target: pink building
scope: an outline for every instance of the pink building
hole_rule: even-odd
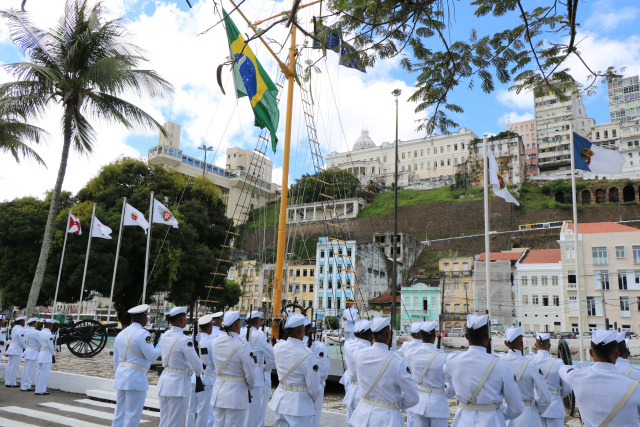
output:
[[[538,164],[538,154],[536,140],[536,134],[535,119],[507,124],[507,130],[518,134],[522,139],[525,150],[526,176],[535,176],[539,175]]]

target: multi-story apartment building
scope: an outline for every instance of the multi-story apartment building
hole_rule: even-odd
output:
[[[538,167],[541,174],[559,170],[565,170],[570,168],[570,142],[569,137],[570,129],[586,138],[591,127],[595,126],[595,121],[587,116],[585,107],[579,94],[572,93],[568,90],[566,94],[567,99],[563,100],[559,99],[553,90],[547,90],[540,96],[534,97],[535,115],[535,127],[537,135]]]
[[[316,259],[313,258],[294,263],[290,263],[286,270],[288,271],[286,280],[284,284],[285,289],[283,289],[282,298],[287,300],[288,304],[295,302],[306,308],[314,308],[314,288],[316,284]],[[307,310],[307,316],[311,318],[312,310]],[[313,316],[315,319],[315,308]]]
[[[406,186],[417,181],[447,177],[453,178],[456,172],[456,166],[465,162],[468,154],[467,149],[468,144],[477,136],[466,128],[462,128],[450,134],[399,142],[398,152],[399,186]],[[352,150],[342,153],[332,152],[327,157],[327,167],[336,167],[353,172],[364,185],[372,180],[389,185],[393,182],[395,151],[395,142],[385,142],[380,145],[376,145],[369,135],[368,131],[364,130],[354,145]]]
[[[608,83],[608,90],[610,117],[612,123],[621,123],[624,127],[624,122],[633,122],[640,117],[640,91],[639,76],[634,76],[618,79]]]
[[[525,150],[525,156],[526,176],[539,176],[538,163],[538,155],[536,134],[535,123],[535,119],[523,121],[507,124],[507,131],[515,133],[521,137]]]
[[[460,328],[464,327],[467,315],[473,312],[473,286],[472,277],[473,257],[452,257],[448,258],[441,258],[439,261],[440,283],[444,297],[443,303],[444,309],[442,313],[444,330],[450,330],[453,328]]]
[[[233,270],[229,269],[228,278],[231,280],[235,280],[240,286],[242,290],[242,294],[238,303],[233,309],[240,311],[242,316],[251,309],[256,310],[266,305],[268,298],[267,289],[268,283],[263,277],[261,269],[261,264],[254,260],[244,260],[238,262]]]
[[[640,230],[629,226],[608,222],[602,223],[586,223],[578,225],[579,239],[578,245],[581,269],[579,273],[581,278],[585,301],[582,305],[585,330],[603,329],[607,319],[610,329],[640,331]],[[559,242],[561,249],[563,276],[567,278],[566,295],[569,302],[569,310],[565,312],[565,320],[576,332],[578,328],[578,307],[576,281],[576,254],[574,242],[573,224],[565,223],[561,229]]]
[[[547,332],[560,332],[568,330],[564,320],[563,312],[566,306],[564,299],[561,254],[561,249],[531,249],[516,264],[514,280],[515,295],[514,300],[517,321],[524,331]]]
[[[525,157],[525,149],[521,137],[514,133],[504,132],[495,136],[488,138],[488,147],[492,152],[496,160],[499,170],[500,175],[504,178],[507,184],[521,185],[526,180]],[[470,175],[470,181],[473,186],[483,186],[483,139],[475,139],[469,146],[469,154],[468,171]]]
[[[221,190],[221,198],[227,206],[227,217],[233,218],[236,223],[240,223],[246,220],[249,210],[263,206],[279,197],[280,187],[276,184],[271,183],[272,177],[273,164],[266,156],[256,151],[237,148],[231,148],[227,150],[226,168],[222,168],[194,157],[184,154],[180,147],[180,137],[181,127],[177,124],[168,122],[163,125],[168,134],[168,138],[160,134],[157,146],[152,148],[148,151],[148,162],[155,165],[159,165],[193,177],[202,175],[213,181]]]
[[[400,313],[400,326],[397,328],[406,332],[410,332],[410,323],[424,321],[438,321],[440,313],[440,303],[441,293],[439,284],[437,280],[429,281],[417,281],[409,286],[401,288],[401,303],[399,307]]]
[[[355,271],[357,245],[355,240],[343,241],[321,236],[317,245],[315,270],[316,278],[316,285],[314,291],[314,310],[320,317],[329,316],[337,316],[346,306],[346,299],[353,297],[356,284]]]

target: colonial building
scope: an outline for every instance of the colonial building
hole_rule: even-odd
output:
[[[410,332],[410,323],[424,321],[438,321],[440,313],[440,303],[441,293],[439,284],[436,279],[431,281],[417,281],[410,286],[401,288],[401,304],[398,308],[401,320],[398,329],[406,332]]]
[[[288,303],[297,303],[306,308],[314,308],[314,292],[314,288],[316,284],[316,259],[313,258],[289,264],[287,271],[287,277],[284,284],[285,288],[283,289],[282,298],[287,300]],[[312,314],[312,310],[308,309],[307,312],[309,318]],[[314,309],[313,314],[314,319],[316,313]]]
[[[538,154],[536,136],[535,119],[507,124],[507,131],[515,133],[521,137],[525,150],[526,177],[539,175],[538,164]]]
[[[467,315],[473,312],[473,293],[472,270],[474,261],[472,257],[452,257],[448,258],[440,258],[439,263],[440,283],[444,297],[443,304],[444,309],[442,313],[443,322],[443,326],[445,330],[464,327]]]

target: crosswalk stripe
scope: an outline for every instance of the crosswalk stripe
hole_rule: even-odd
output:
[[[21,427],[38,427],[38,426],[17,421],[11,420],[4,418],[0,417],[0,425],[4,426]]]
[[[113,413],[109,413],[81,407],[74,406],[52,402],[48,402],[39,404],[39,405],[63,411],[71,412],[92,417],[97,418],[113,421]],[[149,421],[143,420],[139,422],[144,423]]]
[[[96,424],[81,420],[51,413],[33,410],[31,409],[14,406],[9,406],[5,407],[0,407],[0,410],[28,417],[64,425],[68,427],[104,427],[104,425]]]
[[[88,399],[80,399],[75,402],[96,406],[108,408],[115,409],[116,404]],[[160,418],[160,413],[158,412],[143,410],[142,414],[148,416],[153,417]]]

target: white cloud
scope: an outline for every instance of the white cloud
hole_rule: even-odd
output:
[[[639,13],[638,9],[634,7],[625,7],[618,10],[612,10],[612,2],[609,0],[597,1],[593,6],[594,11],[584,23],[584,28],[590,30],[601,32],[605,32],[617,29],[621,23],[634,22]]]
[[[504,113],[497,121],[498,126],[502,129],[506,129],[507,124],[530,120],[534,119],[534,114],[526,112],[521,114],[515,111],[510,111],[512,112]]]
[[[507,89],[499,91],[497,95],[497,100],[503,105],[508,107],[522,110],[533,111],[533,94],[530,92],[520,92],[518,95],[515,91],[505,90]]]

